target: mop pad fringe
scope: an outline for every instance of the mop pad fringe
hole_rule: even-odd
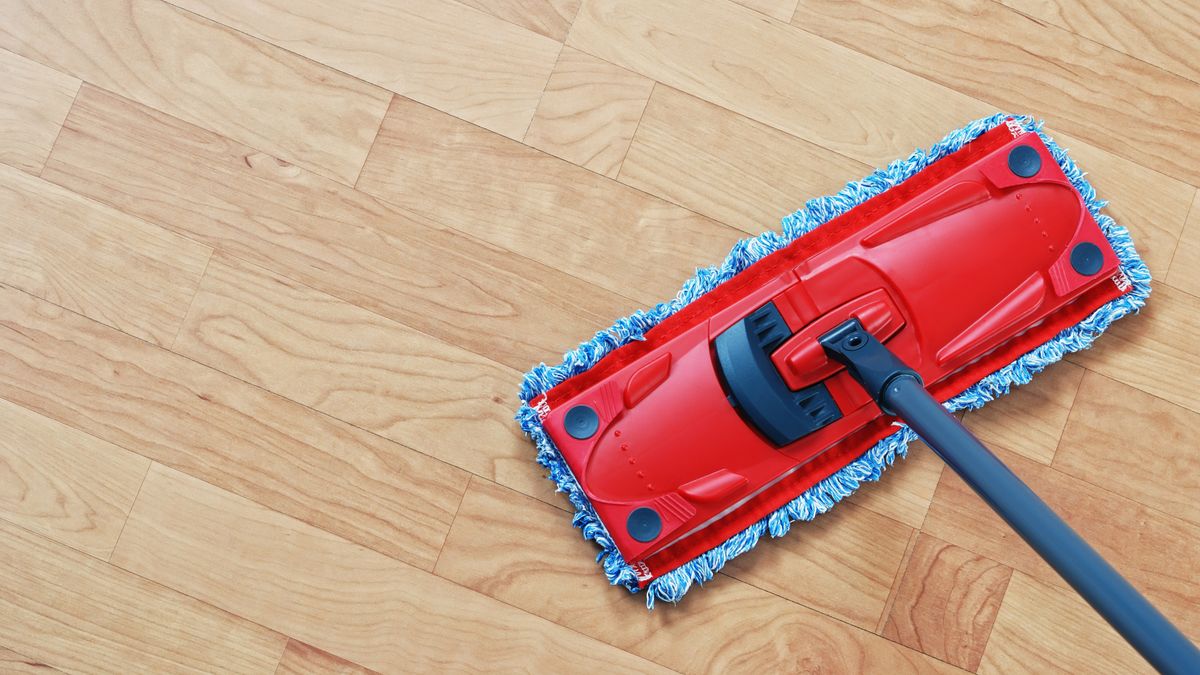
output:
[[[560,365],[539,364],[524,375],[516,419],[537,446],[537,460],[576,509],[572,524],[601,548],[597,558],[610,582],[636,592],[640,589],[634,569],[626,563],[559,452],[541,424],[537,400],[556,385],[592,367],[610,352],[632,341],[641,340],[651,328],[759,260],[789,245],[792,241],[903,182],[1008,119],[1026,131],[1037,133],[1083,200],[1114,249],[1131,290],[1094,311],[1087,318],[966,389],[943,405],[951,412],[976,409],[1032,379],[1034,375],[1067,354],[1087,348],[1113,321],[1142,308],[1150,292],[1150,272],[1136,251],[1128,231],[1101,211],[1105,205],[1074,161],[1042,129],[1044,123],[1029,117],[997,113],[955,130],[926,150],[919,149],[858,181],[850,182],[838,193],[807,201],[803,208],[783,219],[781,232],[771,231],[736,242],[721,265],[699,268],[673,299],[624,317],[565,355]],[[918,436],[906,426],[897,426],[897,431],[874,445],[854,461],[808,489],[777,510],[688,563],[651,581],[646,587],[646,607],[653,609],[656,600],[678,602],[692,587],[710,580],[727,562],[753,548],[765,533],[777,538],[786,534],[795,520],[808,521],[829,510],[865,482],[877,480]]]

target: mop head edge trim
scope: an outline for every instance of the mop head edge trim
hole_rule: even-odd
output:
[[[1069,353],[1085,349],[1117,319],[1142,308],[1150,292],[1150,272],[1135,250],[1129,232],[1101,211],[1105,205],[1074,161],[1042,129],[1044,123],[1029,117],[998,113],[957,128],[927,150],[919,149],[831,195],[806,201],[805,207],[782,219],[782,233],[773,230],[737,242],[720,265],[697,269],[673,299],[616,320],[613,325],[566,354],[559,366],[537,365],[524,376],[516,420],[537,446],[537,461],[547,469],[559,492],[565,493],[575,509],[573,525],[602,548],[597,558],[610,582],[635,592],[640,590],[635,570],[624,560],[557,448],[542,426],[536,400],[558,384],[592,367],[610,352],[645,335],[651,328],[761,259],[838,216],[905,181],[991,129],[1011,119],[1025,131],[1037,133],[1085,203],[1118,256],[1121,269],[1132,285],[1130,291],[1099,307],[1084,320],[1059,332],[1055,337],[984,378],[943,404],[952,412],[978,408],[1004,394]],[[876,481],[917,436],[903,425],[894,434],[882,439],[852,462],[812,486],[780,508],[714,548],[645,585],[647,606],[653,608],[656,599],[677,603],[692,586],[708,581],[730,560],[752,549],[765,533],[777,538],[786,534],[794,520],[811,520],[857,490],[866,481]]]

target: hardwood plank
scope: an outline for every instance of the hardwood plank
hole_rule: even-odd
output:
[[[1186,633],[1200,637],[1200,591],[1194,581],[1200,573],[1200,526],[1163,513],[996,446],[991,448],[1042,498]],[[1065,587],[1065,582],[951,471],[944,472],[923,529],[926,533],[1006,565],[1047,583]]]
[[[85,85],[45,171],[47,179],[172,228],[179,233],[520,370],[564,351],[635,307],[633,302],[547,266],[517,256],[215,134]]]
[[[611,178],[616,177],[654,85],[652,80],[564,46],[524,140],[528,145]]]
[[[914,529],[910,534],[904,553],[890,588],[889,593],[879,620],[875,627],[875,633],[883,635],[886,623],[890,616],[893,607],[897,599],[901,584],[904,579],[904,572],[913,554],[917,538],[923,533],[918,529]]]
[[[1200,456],[1195,451],[1200,445],[1200,414],[1170,403],[1098,374],[1089,372],[1085,375],[1052,466],[1057,469],[1171,515],[1200,525]]]
[[[1040,582],[1017,571],[1012,577],[996,620],[979,670],[981,674],[996,673],[1016,673],[1077,672],[1121,674],[1154,672],[1136,652],[1073,591]]]
[[[667,86],[656,86],[622,167],[618,180],[753,234],[776,228],[782,217],[803,206],[805,200],[838,191],[847,182],[868,174],[871,167]]]
[[[1165,282],[1195,296],[1200,296],[1200,190],[1196,190],[1194,199],[1191,203],[1185,226],[1180,238]]]
[[[484,670],[584,671],[601,668],[622,672],[651,672],[657,670],[651,663],[367,549],[168,468],[154,464],[113,557],[116,564],[330,652],[380,671],[460,672]],[[238,557],[224,554],[228,549],[239,551]]]
[[[780,21],[789,22],[797,6],[797,0],[734,0],[739,4],[757,11]]]
[[[642,302],[657,302],[672,296],[697,265],[719,262],[739,236],[739,232],[557,158],[506,139],[422,105],[397,97],[388,113],[359,182],[359,188],[509,250]]]
[[[964,416],[964,425],[987,445],[997,444],[1043,464],[1050,464],[1053,459],[1085,371],[1080,367],[1068,362],[1062,362],[1053,365],[1038,375],[1028,384],[1017,387],[1009,394],[987,404],[983,409],[969,412]]]
[[[153,346],[5,286],[0,286],[0,396],[82,431],[194,475],[384,553],[426,567],[432,567],[464,489],[468,474],[414,451],[311,410],[178,355]]]
[[[661,606],[651,613],[645,610],[643,597],[610,586],[594,561],[596,547],[582,540],[561,510],[479,479],[472,480],[436,570],[439,575],[677,670],[688,673],[740,671],[867,672],[961,672],[880,637],[724,575],[689,594],[679,607]],[[805,585],[805,579],[794,576],[795,585]]]
[[[483,358],[236,259],[218,253],[208,270],[173,351],[474,473],[555,502],[553,487],[533,464],[533,451],[512,418],[520,374]]]
[[[887,617],[883,633],[886,637],[969,671],[977,670],[1012,573],[1010,568],[924,534],[920,534],[902,575],[896,598]]]
[[[458,3],[441,0],[408,0],[403,3],[382,3],[371,0],[349,0],[333,6],[322,0],[268,0],[251,4],[236,0],[172,0],[175,4],[256,37],[514,139],[520,139],[526,131],[561,46],[559,42]]]
[[[1004,4],[1036,20],[1054,24],[1082,36],[1195,81],[1200,81],[1200,67],[1197,63],[1195,38],[1200,32],[1200,12],[1195,4],[1184,0],[1159,0],[1132,5],[1116,0],[999,0]]]
[[[0,166],[0,283],[11,285],[135,336],[159,344],[169,343],[178,329],[212,249],[77,195],[11,167]]]
[[[79,79],[69,76],[8,51],[0,49],[0,162],[33,173],[39,173],[81,84]]]
[[[4,400],[0,399],[0,500],[0,518],[101,559],[110,555],[149,465],[149,460]]]
[[[995,113],[994,107],[951,89],[732,4],[716,1],[639,3],[629,0],[589,0],[579,14],[568,44],[714,104],[711,115],[730,117],[724,108],[864,164],[878,167],[930,144],[971,119]],[[1185,183],[1093,147],[1059,130],[1065,128],[1054,116],[1052,135],[1070,150],[1094,182],[1100,196],[1113,202],[1112,215],[1133,231],[1139,249],[1156,275],[1167,270],[1194,190]],[[793,172],[778,155],[758,167],[753,150],[779,140],[743,122],[727,121],[719,130],[740,135],[721,145],[721,159],[736,157],[737,183],[778,184],[780,175],[794,181]],[[826,158],[813,162],[841,180],[860,177],[864,172],[843,169]],[[803,204],[790,195],[778,202],[766,195],[777,211],[791,211]],[[670,194],[688,194],[694,171],[688,171]],[[806,196],[815,196],[839,187],[837,180],[828,186],[817,182]],[[686,130],[689,118],[672,119],[671,126]],[[830,101],[854,114],[840,114],[830,108]],[[755,222],[777,214],[751,213]],[[765,198],[756,190],[744,204]],[[727,219],[743,218],[737,210]],[[669,175],[654,184],[670,181]]]
[[[277,669],[274,675],[374,675],[373,671],[296,640],[292,639],[288,643]]]
[[[1071,355],[1069,359],[1073,362],[1151,394],[1191,409],[1200,412],[1200,391],[1192,384],[1200,379],[1200,361],[1197,357],[1196,336],[1200,330],[1200,298],[1163,284],[1155,284],[1151,296],[1141,314],[1117,321],[1091,349]]]
[[[109,90],[346,183],[354,182],[391,95],[342,73],[261,42],[158,0],[3,0],[0,12],[6,19],[0,27],[0,46]]]
[[[910,445],[907,458],[898,459],[894,465],[886,470],[878,482],[863,484],[856,493],[847,498],[847,503],[855,504],[915,528],[921,527],[945,465],[924,443],[918,441]]]
[[[560,42],[564,40],[579,7],[580,0],[457,0],[462,4],[469,6]]]
[[[913,148],[931,143],[968,120],[994,113],[993,107],[912,74],[725,0],[672,0],[646,4],[631,0],[585,0],[568,37],[568,45],[750,118],[875,167],[909,154]]]
[[[1040,23],[991,0],[874,0],[849,6],[835,0],[819,0],[800,4],[792,23],[823,37],[979,99],[1008,109],[1033,111],[1053,118],[1056,127],[1146,166],[1194,184],[1200,181],[1200,170],[1178,153],[1178,145],[1198,142],[1200,133],[1194,122],[1194,112],[1200,105],[1200,84],[1057,27]]]
[[[791,536],[765,542],[755,550],[732,561],[726,568],[726,574],[757,587],[867,630],[873,630],[879,621],[912,532],[911,527],[852,504],[842,504],[832,511],[806,523],[794,523]]]
[[[21,655],[0,646],[0,671],[8,675],[50,675],[61,672],[45,664]]]
[[[212,672],[269,674],[274,670],[287,638],[265,628],[12,525],[0,521],[0,617],[0,642],[32,660],[67,671],[121,674],[131,672],[181,673]]]

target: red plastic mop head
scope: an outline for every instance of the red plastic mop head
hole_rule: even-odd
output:
[[[980,406],[1073,349],[1083,348],[1114,319],[1140,306],[1148,292],[1148,275],[1122,230],[1100,211],[1081,173],[1030,121],[996,116],[954,133],[929,153],[918,153],[824,201],[818,200],[784,224],[797,235],[790,240],[771,233],[737,247],[723,267],[688,283],[675,307],[668,306],[618,322],[611,338],[588,342],[556,369],[543,366],[529,373],[520,420],[539,444],[539,457],[579,509],[576,522],[605,548],[603,565],[614,583],[651,590],[651,597],[674,600],[767,533],[783,534],[792,520],[813,518],[865,481],[875,479],[914,435],[884,412],[839,363],[831,360],[817,339],[852,318],[918,373],[931,394],[954,409]],[[820,207],[837,215],[822,220]]]

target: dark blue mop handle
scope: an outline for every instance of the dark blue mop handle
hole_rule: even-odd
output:
[[[989,450],[926,391],[919,376],[861,326],[854,318],[823,335],[821,342],[830,357],[842,363],[888,414],[894,415],[910,426],[944,461],[1160,673],[1200,675],[1200,650]]]

